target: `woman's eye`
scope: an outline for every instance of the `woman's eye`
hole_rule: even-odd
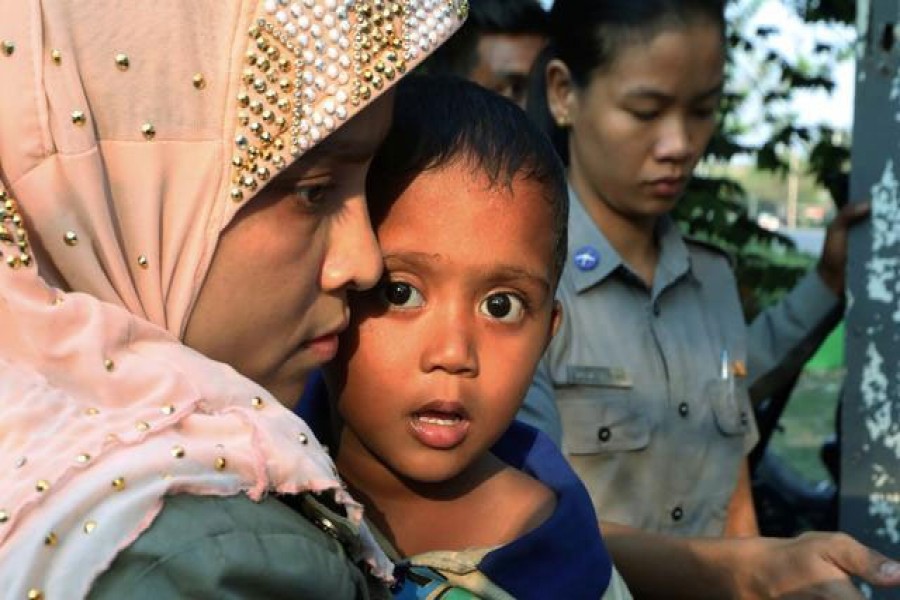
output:
[[[481,303],[480,310],[484,314],[498,320],[511,323],[520,321],[524,315],[525,307],[524,303],[520,298],[513,294],[509,293],[497,293],[489,296]]]
[[[294,189],[294,193],[297,198],[302,204],[313,207],[319,206],[325,202],[329,186],[321,183],[315,184],[297,184]]]
[[[402,308],[415,308],[424,305],[424,299],[420,291],[414,287],[406,283],[400,282],[387,282],[384,286],[383,291],[383,295],[386,301],[391,305]]]
[[[630,112],[633,117],[638,120],[648,122],[654,120],[658,115],[658,111],[645,111],[631,110]]]

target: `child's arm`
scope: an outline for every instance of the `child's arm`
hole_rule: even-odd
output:
[[[681,538],[645,532],[614,523],[601,522],[604,537],[615,564],[636,598],[684,598],[697,599],[798,597],[863,598],[850,580],[851,575],[875,585],[900,586],[900,564],[886,558],[843,533],[809,533],[793,538]]]

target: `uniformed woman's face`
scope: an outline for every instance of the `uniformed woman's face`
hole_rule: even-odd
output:
[[[681,195],[716,126],[717,110],[723,85],[724,53],[722,32],[712,21],[700,19],[692,23],[663,29],[653,37],[623,43],[610,65],[593,75],[586,87],[580,88],[573,84],[563,63],[554,60],[548,67],[548,99],[555,117],[569,122],[570,177],[583,202],[600,201],[629,219],[653,219],[671,210]]]

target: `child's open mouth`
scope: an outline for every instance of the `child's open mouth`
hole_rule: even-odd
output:
[[[470,423],[468,416],[462,404],[455,402],[438,401],[430,403],[418,411],[412,414],[411,419],[412,432],[419,442],[429,447],[437,449],[450,449],[461,443],[466,437]]]

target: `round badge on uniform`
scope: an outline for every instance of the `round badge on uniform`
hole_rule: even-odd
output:
[[[577,268],[582,271],[590,271],[596,268],[600,262],[600,255],[597,249],[591,246],[585,246],[580,248],[574,253],[573,260],[574,263]]]

